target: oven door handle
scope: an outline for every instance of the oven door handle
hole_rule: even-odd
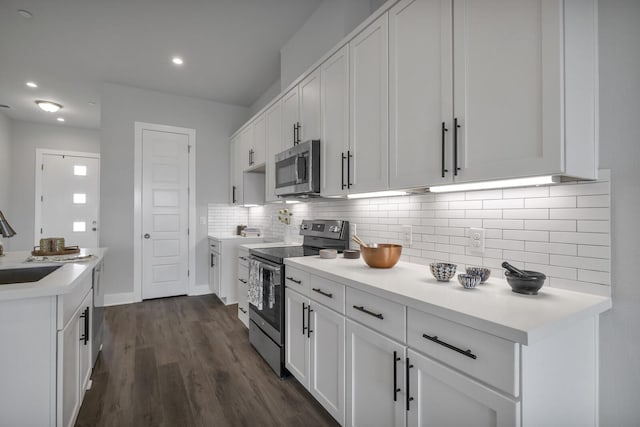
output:
[[[260,265],[260,270],[267,270],[271,272],[276,273],[280,272],[281,268],[282,267],[275,267],[262,263]]]

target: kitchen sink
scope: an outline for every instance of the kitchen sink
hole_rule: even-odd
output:
[[[29,268],[13,268],[0,270],[0,285],[19,283],[35,282],[40,280],[62,266],[63,265],[55,265],[53,266],[45,266]]]

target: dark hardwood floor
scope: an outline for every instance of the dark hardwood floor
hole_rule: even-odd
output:
[[[103,349],[94,369],[92,388],[87,391],[77,421],[76,426],[334,426],[338,424],[292,376],[281,381],[249,344],[247,331],[236,316],[236,305],[226,307],[214,296],[208,295],[199,297],[180,297],[152,300],[137,304],[109,307],[105,311],[105,336]]]

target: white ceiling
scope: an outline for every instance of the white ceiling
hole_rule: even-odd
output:
[[[100,88],[103,81],[245,106],[249,106],[280,76],[280,49],[320,4],[321,0],[21,0],[0,0],[0,104],[11,105],[10,109],[0,109],[11,118],[37,122],[56,123],[55,118],[61,115],[66,119],[65,125],[98,128],[100,121]],[[52,100],[65,105],[61,113],[53,115],[40,111],[34,103],[36,99]],[[173,55],[184,57],[185,64],[179,68],[170,62]],[[33,13],[33,18],[25,19],[16,12],[23,8]],[[38,82],[38,89],[30,89],[24,84],[30,80]]]

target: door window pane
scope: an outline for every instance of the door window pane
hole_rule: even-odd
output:
[[[85,232],[86,230],[86,222],[82,221],[77,221],[79,222],[73,222],[73,231],[76,232]]]
[[[73,203],[76,204],[86,204],[86,194],[84,193],[74,193],[73,196]]]
[[[83,165],[74,165],[74,175],[79,176],[86,176],[87,174],[87,166]]]

